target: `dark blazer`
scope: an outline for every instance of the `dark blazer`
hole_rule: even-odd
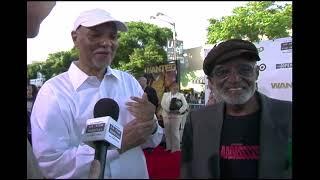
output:
[[[220,145],[220,138],[224,116],[225,103],[218,103],[218,104],[212,105],[190,112],[187,118],[184,130],[182,141],[181,175],[181,178],[220,178],[220,159],[219,155]],[[292,136],[292,103],[287,101],[283,101],[270,98],[260,93],[257,93],[260,101],[261,114],[260,131],[260,156],[258,166],[258,178],[286,178],[291,177],[291,167],[289,167],[288,150],[288,144],[289,140]]]

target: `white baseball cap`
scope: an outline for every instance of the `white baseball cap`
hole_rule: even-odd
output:
[[[125,32],[129,30],[128,29],[126,25],[122,22],[112,17],[111,16],[107,11],[100,9],[92,9],[94,10],[90,10],[82,12],[76,20],[74,24],[73,31],[75,31],[81,24],[81,26],[90,27],[94,26],[108,22],[113,22],[115,23],[118,30],[121,31]]]

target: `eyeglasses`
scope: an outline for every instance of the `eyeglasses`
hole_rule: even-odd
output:
[[[240,76],[245,78],[249,78],[253,76],[254,74],[255,66],[253,66],[246,64],[239,64],[233,68],[228,66],[221,65],[217,65],[213,70],[211,74],[212,77],[214,77],[214,76],[218,78],[223,79],[229,76],[230,76],[232,69],[235,69],[236,73]]]

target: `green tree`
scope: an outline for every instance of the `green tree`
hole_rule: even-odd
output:
[[[73,48],[69,51],[62,51],[50,54],[48,56],[47,60],[43,62],[34,63],[27,66],[27,78],[32,79],[36,78],[37,74],[35,73],[40,72],[44,75],[46,79],[49,79],[56,75],[60,74],[61,73],[67,71],[72,61],[78,58],[79,54],[78,50],[75,48]]]
[[[67,71],[72,61],[78,58],[79,54],[77,49],[73,48],[69,51],[61,51],[56,53],[50,54],[49,54],[47,59],[42,67],[40,71],[46,78],[47,79],[49,79],[63,72]]]
[[[289,36],[292,29],[292,4],[279,5],[273,1],[262,1],[258,2],[251,2],[247,3],[245,7],[238,7],[233,10],[233,15],[229,16],[224,16],[220,20],[212,18],[208,20],[210,24],[208,28],[207,43],[214,44],[220,41],[228,39],[235,38],[247,39],[254,42],[258,42],[260,40],[264,37],[268,39],[272,39],[285,37]]]
[[[33,79],[37,78],[37,72],[40,72],[41,68],[44,64],[44,62],[35,62],[37,63],[28,64],[27,67],[27,78],[29,79]]]
[[[115,68],[123,70],[128,71],[135,76],[141,75],[143,72],[145,66],[161,64],[166,62],[167,56],[164,48],[167,44],[167,40],[172,37],[172,31],[168,28],[161,28],[155,25],[147,23],[141,22],[128,22],[127,24],[129,31],[124,33],[122,31],[119,36],[119,47],[112,66]]]
[[[195,73],[195,71],[187,70],[185,70],[181,72],[181,85],[186,87],[188,84],[188,82],[190,82],[197,77]]]

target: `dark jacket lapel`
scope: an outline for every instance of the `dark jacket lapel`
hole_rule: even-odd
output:
[[[280,108],[284,105],[282,103],[271,99],[262,94],[258,93],[261,107],[260,132],[260,154],[258,176],[260,178],[279,178],[284,177],[285,158],[286,156],[287,136],[283,133],[284,131],[279,124],[274,122],[280,122],[286,119],[290,119],[287,115],[286,109]],[[194,136],[202,142],[193,142],[198,146],[194,148],[198,151],[193,153],[197,155],[193,160],[194,162],[192,168],[195,177],[200,178],[220,178],[220,160],[219,155],[221,134],[225,109],[225,103],[220,103],[218,104],[206,107],[205,110],[195,112],[193,116],[194,121]],[[204,162],[203,159],[208,159],[208,162]],[[201,122],[196,120],[201,119]]]
[[[205,119],[206,122],[200,124],[207,126],[202,128],[207,130],[207,132],[203,132],[203,136],[206,136],[207,149],[210,150],[209,165],[208,164],[210,175],[208,176],[203,176],[205,177],[220,178],[220,160],[219,156],[220,146],[220,141],[222,128],[224,112],[224,103],[219,103],[215,105],[214,105],[208,109],[208,115]],[[208,134],[211,136],[207,138]]]
[[[278,121],[277,120],[277,109],[274,109],[275,104],[272,104],[269,98],[262,94],[258,93],[260,98],[261,110],[260,133],[260,154],[259,165],[258,178],[277,178],[282,177],[282,173],[281,169],[282,163],[279,163],[285,154],[284,150],[286,145],[286,140],[281,135],[278,128],[274,122]]]

